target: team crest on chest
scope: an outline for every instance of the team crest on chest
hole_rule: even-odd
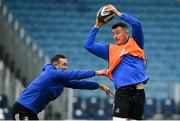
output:
[[[127,54],[127,52],[125,48],[123,48],[119,55],[119,56],[123,56],[123,55]]]

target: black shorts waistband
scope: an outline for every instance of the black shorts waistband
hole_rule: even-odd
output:
[[[129,85],[127,86],[120,87],[116,90],[144,90],[142,89],[137,89],[137,85]]]
[[[136,86],[124,86],[119,88],[117,89],[119,90],[136,90]]]

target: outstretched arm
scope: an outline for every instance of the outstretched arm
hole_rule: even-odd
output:
[[[70,80],[66,82],[65,81],[64,86],[67,87],[75,89],[85,89],[94,90],[99,88],[99,84],[98,83],[94,81],[80,80]]]
[[[86,70],[78,70],[74,71],[68,70],[52,70],[54,71],[50,74],[54,74],[55,78],[56,77],[62,82],[66,81],[65,82],[69,80],[78,80],[92,77],[96,75],[98,75],[98,76],[102,74],[104,72],[100,71]]]
[[[109,88],[102,84],[98,84],[98,83],[94,81],[82,80],[71,80],[69,81],[64,83],[64,86],[69,88],[78,89],[83,89],[94,90],[99,88],[106,92],[107,95],[109,95],[113,94]]]
[[[92,77],[96,75],[96,72],[92,70],[77,70],[73,71],[69,70],[56,70],[52,73],[55,74],[55,78],[56,76],[59,80],[63,81],[64,79],[65,81],[70,80],[77,79],[80,80],[78,79],[83,79]]]

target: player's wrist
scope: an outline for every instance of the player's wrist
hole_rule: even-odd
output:
[[[94,27],[98,29],[100,28],[100,26],[96,24],[95,25]]]
[[[105,90],[104,87],[106,87],[102,84],[99,84],[99,88],[103,90]]]
[[[118,10],[114,10],[113,12],[116,16],[120,16],[121,14]]]
[[[102,24],[101,23],[97,23],[96,22],[95,27],[99,29],[100,27],[101,29]]]
[[[101,84],[99,84],[99,88],[102,89],[103,85]]]

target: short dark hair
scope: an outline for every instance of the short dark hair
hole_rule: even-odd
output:
[[[58,61],[60,57],[61,58],[65,58],[63,59],[67,58],[65,56],[61,54],[58,54],[51,57],[51,64],[53,64],[53,63]]]
[[[112,27],[112,29],[116,29],[117,27],[121,27],[127,29],[128,29],[128,25],[127,24],[123,22],[121,22],[114,24]]]

